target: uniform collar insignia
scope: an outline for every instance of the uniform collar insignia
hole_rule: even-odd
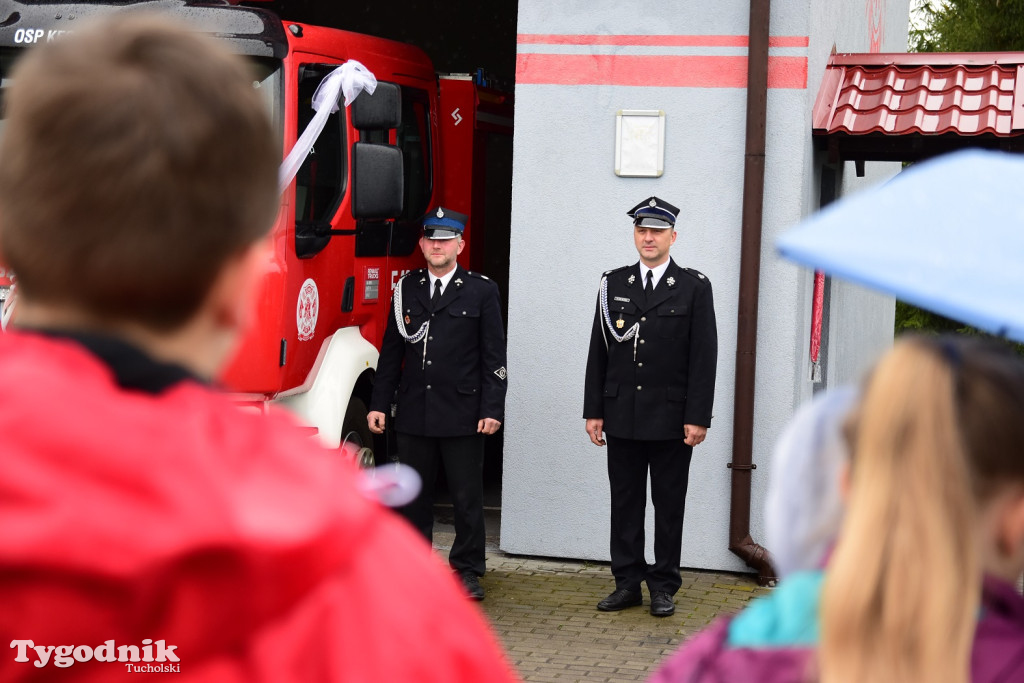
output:
[[[461,287],[463,283],[462,279],[457,277],[454,281],[454,283],[457,287]]]
[[[633,285],[635,281],[635,275],[631,274],[627,280],[627,284],[629,285]]]
[[[671,288],[675,286],[675,281],[674,277],[670,276],[666,279],[667,286]]]
[[[426,283],[426,278],[424,277],[419,280],[419,284],[423,284]]]

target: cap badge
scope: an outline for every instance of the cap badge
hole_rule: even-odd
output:
[[[635,275],[631,274],[627,280],[627,284],[632,285],[635,281]]]
[[[439,219],[444,217],[444,213],[441,207],[440,206],[437,210],[436,215]]]
[[[649,203],[649,206],[652,207],[652,208],[657,206],[657,204],[656,200],[652,198]]]
[[[676,281],[675,281],[674,277],[669,276],[666,280],[667,284],[670,288],[674,286]]]

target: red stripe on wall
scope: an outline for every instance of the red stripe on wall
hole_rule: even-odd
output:
[[[747,58],[738,56],[714,56],[560,55],[522,53],[517,56],[516,84],[594,85],[713,88],[745,88],[747,83]],[[806,89],[808,62],[806,57],[769,57],[768,88]]]
[[[600,35],[536,34],[518,34],[517,39],[518,44],[579,45],[653,46],[682,47],[748,47],[748,36],[744,35]],[[769,40],[769,47],[808,47],[809,41],[808,36],[771,36]]]
[[[807,48],[809,45],[809,36],[771,36],[769,39],[769,48]]]

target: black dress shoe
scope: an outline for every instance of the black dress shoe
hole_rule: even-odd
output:
[[[461,571],[458,575],[470,599],[477,601],[483,601],[485,594],[484,589],[479,583],[478,577],[471,571]]]
[[[642,595],[640,590],[618,589],[597,604],[597,609],[601,611],[617,611],[642,604]]]
[[[674,614],[675,608],[673,598],[669,593],[659,591],[652,593],[650,610],[651,616],[662,617],[666,617]]]

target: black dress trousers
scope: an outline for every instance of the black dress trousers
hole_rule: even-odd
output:
[[[662,591],[675,595],[681,584],[680,572],[683,525],[690,463],[693,449],[679,439],[650,441],[617,438],[609,435],[607,439],[609,476],[612,502],[610,540],[611,568],[618,589],[639,590],[641,583],[646,582],[651,592]],[[645,517],[649,469],[650,473],[651,495],[654,506],[655,548],[655,565],[648,566],[645,559]]]
[[[484,436],[479,434],[459,437],[425,437],[399,433],[397,434],[398,460],[414,468],[421,476],[423,489],[417,499],[397,511],[408,519],[428,540],[432,540],[434,487],[439,460],[443,465],[453,504],[456,536],[449,557],[449,564],[457,572],[470,571],[479,576],[485,573],[485,530],[482,495],[482,478],[484,458]]]

